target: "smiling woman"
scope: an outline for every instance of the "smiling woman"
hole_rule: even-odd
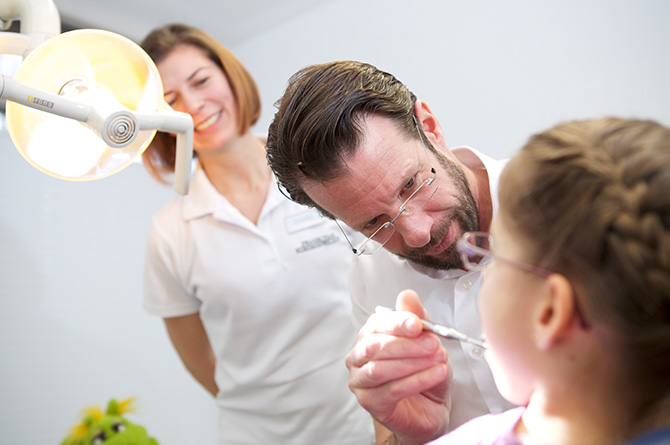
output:
[[[347,370],[341,363],[356,333],[349,319],[351,309],[346,282],[351,257],[337,225],[312,210],[283,198],[266,161],[264,145],[249,129],[259,117],[260,103],[255,82],[234,55],[205,32],[183,25],[169,25],[149,33],[142,45],[155,61],[164,86],[165,99],[175,110],[191,114],[194,124],[194,147],[199,163],[188,195],[176,198],[154,218],[149,236],[145,274],[145,309],[163,318],[172,343],[189,372],[214,397],[219,408],[219,444],[295,443],[348,444],[368,444],[372,439],[372,423],[347,387]],[[157,179],[173,168],[174,141],[170,135],[155,140],[145,153],[145,164]]]

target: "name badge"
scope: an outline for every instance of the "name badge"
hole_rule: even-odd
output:
[[[310,208],[305,211],[289,216],[285,220],[285,225],[287,233],[291,234],[325,223],[325,218],[315,209]]]

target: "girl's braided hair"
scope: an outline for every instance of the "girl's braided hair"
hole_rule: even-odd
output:
[[[535,264],[563,274],[570,279],[590,321],[605,323],[621,333],[622,350],[627,356],[634,395],[631,403],[638,407],[639,419],[670,395],[670,278],[670,129],[652,121],[606,118],[564,123],[533,137],[511,161],[502,176],[500,190],[501,216],[515,232],[533,242]]]

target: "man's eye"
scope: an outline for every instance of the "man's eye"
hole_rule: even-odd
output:
[[[379,219],[378,217],[375,217],[366,224],[363,231],[372,232],[375,228]]]
[[[415,183],[415,177],[413,177],[405,184],[404,189],[408,190],[412,189]]]

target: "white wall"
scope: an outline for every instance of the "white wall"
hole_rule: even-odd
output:
[[[93,182],[75,183],[52,178],[33,169],[12,146],[7,130],[0,131],[0,443],[10,445],[58,444],[66,435],[70,427],[81,421],[80,412],[89,405],[106,405],[110,398],[138,397],[138,411],[128,417],[145,427],[163,445],[214,444],[216,435],[216,410],[212,400],[188,375],[171,346],[161,320],[145,313],[141,306],[142,278],[145,239],[151,217],[174,193],[149,178],[141,165],[132,165],[117,175]]]
[[[432,107],[443,125],[449,146],[469,144],[496,157],[508,157],[533,133],[565,119],[612,115],[653,118],[670,125],[670,3],[663,0],[462,1],[450,0],[335,0],[329,5],[283,23],[231,48],[244,61],[259,83],[265,108],[256,130],[263,134],[274,113],[273,103],[281,94],[290,75],[305,65],[339,59],[363,60],[395,74]],[[144,244],[150,218],[174,193],[152,181],[140,166],[132,166],[114,177],[87,183],[70,183],[51,178],[31,168],[12,147],[6,131],[0,131],[0,443],[18,445],[58,443],[86,405],[105,404],[110,397],[139,396],[141,410],[133,417],[164,445],[214,444],[216,411],[208,395],[188,376],[169,343],[161,322],[141,309]]]
[[[260,85],[264,108],[258,128],[266,130],[275,111],[273,104],[281,95],[291,74],[306,65],[340,59],[353,59],[371,63],[394,74],[433,109],[444,127],[448,146],[469,145],[498,158],[507,157],[521,147],[531,133],[543,130],[562,120],[610,115],[651,118],[670,125],[670,26],[670,3],[665,0],[563,0],[559,1],[511,0],[500,1],[486,0],[336,0],[326,6],[284,23],[233,48],[254,75]]]

